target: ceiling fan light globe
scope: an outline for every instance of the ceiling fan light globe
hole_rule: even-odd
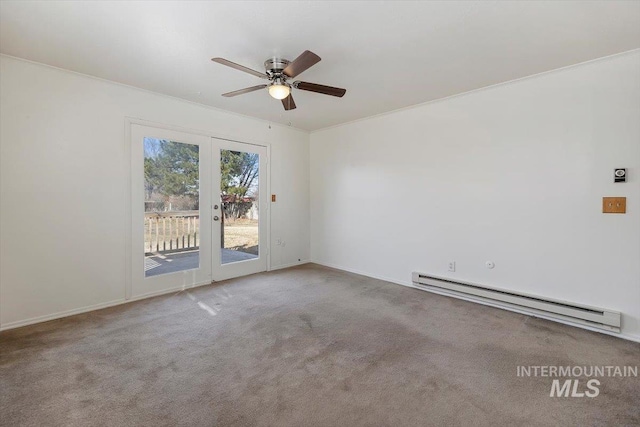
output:
[[[290,92],[290,90],[289,86],[281,84],[274,84],[268,87],[269,95],[276,99],[280,100],[284,99],[289,96]]]

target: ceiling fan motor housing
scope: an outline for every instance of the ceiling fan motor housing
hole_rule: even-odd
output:
[[[287,66],[290,62],[289,60],[274,57],[266,60],[264,64],[266,71],[270,76],[279,75],[283,75],[282,72]]]

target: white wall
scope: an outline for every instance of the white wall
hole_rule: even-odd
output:
[[[125,268],[126,180],[129,157],[125,150],[125,116],[176,126],[210,132],[238,140],[271,144],[271,190],[278,195],[277,203],[271,204],[272,268],[309,261],[309,133],[263,122],[93,78],[1,56],[0,61],[0,252],[0,326],[4,328],[73,311],[122,301],[125,296]],[[274,245],[278,237],[286,241],[286,247]]]
[[[408,284],[414,271],[436,274],[544,296],[622,311],[624,335],[640,340],[640,51],[629,53],[569,68],[317,132],[311,134],[311,256],[315,262]],[[602,196],[627,196],[627,215],[605,215],[600,212]],[[613,184],[613,168],[628,167],[630,183]],[[447,261],[456,260],[457,272],[447,273]],[[495,270],[484,267],[487,260],[495,262]]]

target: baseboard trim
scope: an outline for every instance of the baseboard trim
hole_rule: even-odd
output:
[[[30,325],[49,321],[72,316],[102,309],[116,306],[145,299],[153,297],[177,292],[211,284],[211,282],[204,282],[193,285],[177,287],[135,296],[129,299],[121,299],[103,303],[87,306],[81,308],[68,310],[51,314],[31,318],[0,325],[0,331],[8,330]]]
[[[416,289],[420,289],[420,288],[413,286],[412,282],[410,281],[403,282],[398,280],[382,276],[375,275],[355,269],[349,268],[335,264],[330,263],[326,263],[312,260],[311,262],[322,266],[339,270],[360,275],[371,278],[375,279],[389,282],[395,284],[411,287]]]
[[[307,259],[300,261],[286,264],[273,267],[270,268],[269,271],[281,270],[282,269],[289,268],[306,264],[310,263],[311,261]]]
[[[527,311],[498,304],[457,295],[455,298],[464,300],[525,315],[540,318],[562,324],[599,333],[626,340],[640,343],[640,337],[622,332],[618,333],[612,332],[590,327],[586,325],[578,324],[538,314],[532,313]],[[323,266],[347,272],[356,274],[375,279],[415,289],[445,296],[452,297],[450,294],[433,289],[427,289],[413,285],[409,280],[405,282],[386,277],[374,275],[359,270],[324,262],[314,260],[310,262]]]
[[[111,307],[129,302],[129,300],[122,299],[120,300],[114,300],[109,302],[86,306],[81,308],[68,310],[55,313],[7,323],[0,326],[0,331],[8,330],[43,322],[71,316],[88,312]]]
[[[131,302],[149,298],[183,291],[215,283],[215,281],[208,281],[202,282],[186,286],[180,286],[153,292],[137,295],[132,296],[127,302]]]

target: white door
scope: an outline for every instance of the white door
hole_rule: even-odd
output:
[[[201,135],[146,126],[131,123],[131,250],[131,286],[127,297],[136,298],[199,285],[267,270],[268,227],[267,147],[224,140]]]
[[[267,153],[266,147],[212,138],[212,160],[213,204],[212,208],[213,280],[222,280],[267,270],[267,226],[268,222]]]
[[[165,291],[212,282],[211,205],[212,186],[211,171],[211,138],[204,136],[132,124],[131,129],[132,209],[131,243],[131,298],[161,293]]]

